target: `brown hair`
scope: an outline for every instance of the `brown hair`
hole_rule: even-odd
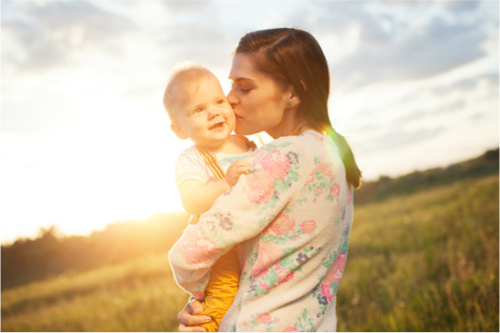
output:
[[[292,85],[300,99],[298,114],[307,124],[313,128],[324,132],[331,137],[338,147],[340,156],[346,169],[346,180],[356,188],[361,187],[361,172],[358,167],[351,149],[345,138],[334,130],[329,118],[327,105],[330,87],[330,78],[328,65],[320,45],[312,35],[306,31],[292,28],[278,28],[274,29],[261,30],[248,33],[241,38],[235,52],[236,54],[241,53],[252,55],[256,68],[261,71],[272,76],[276,82],[284,87]]]

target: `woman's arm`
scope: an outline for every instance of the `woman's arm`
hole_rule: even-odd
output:
[[[305,181],[304,177],[312,168],[312,161],[300,153],[295,145],[285,140],[280,140],[263,148],[257,155],[253,167],[255,171],[246,176],[242,176],[236,185],[217,200],[209,211],[202,215],[198,223],[187,227],[182,236],[172,249],[170,253],[170,260],[177,282],[186,290],[200,298],[204,297],[204,291],[208,278],[207,274],[216,260],[236,244],[258,235],[286,206]],[[305,149],[303,154],[308,153]]]

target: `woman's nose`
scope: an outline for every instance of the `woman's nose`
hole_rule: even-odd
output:
[[[233,107],[234,107],[234,105],[238,104],[238,100],[234,92],[234,91],[233,87],[228,94],[227,96],[227,100],[229,104]]]

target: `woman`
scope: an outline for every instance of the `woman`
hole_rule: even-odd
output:
[[[282,28],[252,32],[242,37],[236,50],[230,75],[234,86],[227,97],[236,115],[236,133],[244,135],[265,131],[276,140],[264,146],[249,157],[255,172],[241,177],[236,185],[217,200],[209,211],[202,215],[197,225],[189,226],[171,251],[170,258],[176,279],[182,287],[201,298],[211,267],[217,259],[236,244],[242,272],[238,294],[220,326],[220,331],[330,331],[336,329],[335,296],[344,268],[352,219],[352,187],[360,187],[361,175],[347,142],[333,130],[328,116],[329,74],[326,59],[317,41],[307,32],[295,29]],[[193,300],[179,315],[180,331],[199,331],[204,317],[192,315],[201,312],[199,302]]]

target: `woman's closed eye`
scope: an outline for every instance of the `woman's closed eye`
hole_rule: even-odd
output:
[[[232,85],[231,88],[232,89],[236,89],[241,92],[246,93],[247,93],[253,89],[249,87],[244,87],[239,85],[235,86],[236,85]]]
[[[233,84],[231,86],[231,90],[237,89],[235,90],[239,91],[243,93],[247,93],[250,92],[253,88],[253,87],[237,82],[239,83]]]

